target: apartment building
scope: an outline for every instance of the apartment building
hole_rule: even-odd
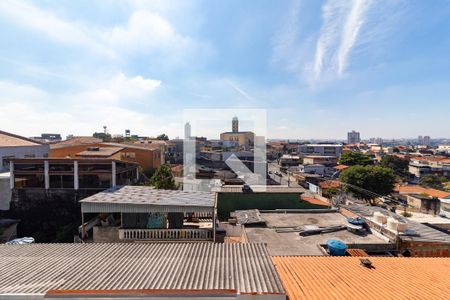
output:
[[[408,171],[417,178],[419,178],[425,175],[430,174],[450,178],[450,158],[444,157],[431,156],[429,157],[411,157]]]
[[[348,132],[347,137],[347,143],[350,144],[357,144],[361,142],[360,133],[353,130],[354,131]]]
[[[306,144],[302,145],[298,145],[298,153],[303,157],[309,155],[331,156],[339,157],[341,155],[342,151],[342,145],[336,144]]]

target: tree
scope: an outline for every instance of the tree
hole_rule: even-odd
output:
[[[158,140],[162,140],[166,141],[169,140],[169,137],[165,134],[164,133],[159,135],[155,138]]]
[[[174,190],[178,189],[178,187],[175,182],[174,177],[170,168],[168,165],[161,165],[155,172],[151,178],[149,184],[150,182],[150,185],[158,189]]]
[[[342,154],[339,163],[344,165],[351,166],[359,165],[364,166],[373,164],[373,160],[368,156],[358,152],[350,152],[348,153]]]
[[[407,172],[409,164],[408,160],[391,155],[387,155],[382,158],[382,159],[380,163],[383,167],[391,168],[395,173],[403,175]]]
[[[379,166],[353,166],[341,172],[340,179],[344,184],[344,188],[348,191],[352,192],[356,197],[365,201],[371,205],[377,204],[375,200],[379,195],[383,196],[392,193],[396,182],[396,177],[392,169]]]
[[[400,153],[400,149],[396,147],[394,147],[393,150],[394,153]]]
[[[107,133],[99,132],[95,132],[93,135],[93,137],[97,138],[102,139],[103,142],[107,142],[111,141],[111,135]]]
[[[326,198],[331,199],[339,193],[338,189],[334,188],[326,188],[328,189],[323,189],[322,192],[322,196]]]
[[[419,184],[426,187],[442,190],[444,190],[444,186],[443,183],[447,181],[446,178],[442,177],[435,176],[431,174],[429,174],[424,176],[419,179]]]

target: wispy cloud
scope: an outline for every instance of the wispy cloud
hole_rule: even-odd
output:
[[[254,98],[247,93],[247,92],[243,90],[237,85],[233,82],[229,80],[226,80],[226,83],[241,95],[248,100],[253,101],[254,101]]]
[[[202,46],[190,37],[179,34],[170,22],[162,16],[147,9],[140,9],[132,11],[127,22],[111,27],[99,27],[83,21],[66,19],[59,16],[53,11],[41,8],[25,1],[17,0],[13,1],[5,0],[0,2],[0,16],[13,23],[43,35],[62,44],[73,46],[74,45],[81,46],[112,58],[116,58],[134,53],[151,53],[156,52],[164,56],[172,56],[173,60],[177,60],[184,53],[199,50]]]
[[[325,0],[321,7],[319,16],[321,21],[317,30],[311,29],[311,24],[315,24],[315,19],[304,14],[304,11],[314,12],[314,7],[306,6],[311,4],[296,0],[292,2],[289,14],[280,31],[275,34],[272,45],[272,63],[285,70],[295,73],[312,86],[322,83],[332,81],[343,77],[347,71],[354,57],[360,54],[355,50],[368,52],[372,49],[366,45],[372,45],[382,39],[389,33],[389,29],[398,17],[391,17],[396,13],[394,7],[402,2],[394,0],[376,2],[372,0]],[[389,13],[389,19],[385,15]]]
[[[5,0],[0,2],[0,15],[11,22],[30,29],[36,32],[40,32],[44,34],[48,37],[62,43],[72,45],[79,45],[87,47],[93,50],[101,52],[102,54],[113,55],[113,53],[93,37],[88,34],[83,28],[85,26],[80,23],[72,22],[61,19],[51,12],[39,8],[25,1],[13,1]]]
[[[342,25],[343,26],[348,9],[348,1],[344,0],[329,0],[322,6],[322,18],[323,22],[320,31],[316,46],[313,70],[315,80],[321,79],[320,78],[325,69],[333,68],[334,64],[333,65],[332,54],[333,50],[339,42]]]
[[[272,59],[272,63],[276,64],[281,63],[288,70],[295,70],[298,66],[299,47],[298,42],[301,31],[300,23],[299,21],[302,4],[302,0],[294,0],[291,5],[288,17],[286,22],[279,32],[277,32],[272,41],[273,50]]]
[[[338,71],[338,75],[342,76],[347,66],[348,61],[348,57],[357,40],[361,28],[365,21],[366,13],[369,9],[373,1],[367,0],[354,0],[350,13],[347,18],[343,29],[341,41],[337,56]]]

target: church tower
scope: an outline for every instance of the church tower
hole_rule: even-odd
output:
[[[237,117],[235,117],[237,116],[233,117],[232,122],[232,132],[235,133],[239,132],[239,122]]]

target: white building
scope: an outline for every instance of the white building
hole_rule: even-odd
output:
[[[450,158],[422,157],[412,157],[410,160],[409,167],[408,171],[416,177],[419,178],[425,175],[430,174],[446,177],[450,177]]]
[[[326,169],[327,169],[324,165],[320,164],[309,164],[305,165],[299,165],[298,168],[299,172],[301,173],[316,174],[321,175],[325,175]]]
[[[299,145],[298,148],[298,153],[302,156],[310,155],[331,156],[339,157],[341,155],[342,151],[342,145],[334,144],[307,144],[303,145]]]
[[[353,130],[354,131],[348,132],[347,137],[347,143],[350,144],[356,144],[360,143],[361,139],[360,138],[360,133]]]
[[[445,153],[449,154],[450,152],[450,145],[439,145],[437,149],[438,152]]]

